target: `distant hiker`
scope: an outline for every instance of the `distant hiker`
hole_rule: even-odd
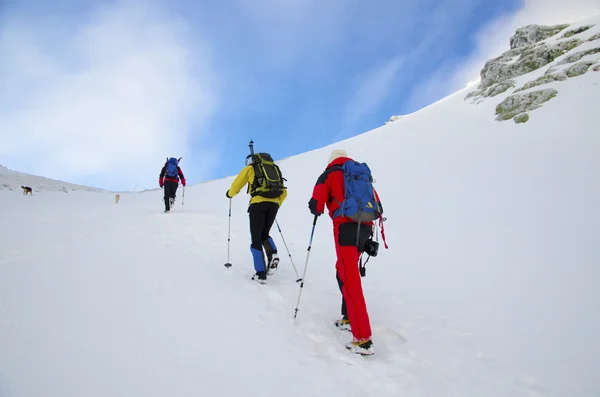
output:
[[[246,165],[235,179],[225,196],[231,199],[237,195],[244,186],[248,185],[247,192],[251,197],[248,208],[251,238],[251,251],[256,273],[252,279],[262,284],[266,284],[267,272],[277,268],[279,261],[276,246],[269,233],[277,215],[279,209],[287,196],[287,190],[283,183],[284,179],[279,168],[274,162],[271,156],[266,153],[256,153],[246,157]],[[263,247],[267,256],[267,261],[265,262]],[[253,148],[251,143],[252,153]]]
[[[336,268],[336,276],[342,296],[342,319],[336,321],[336,326],[345,329],[350,329],[353,335],[353,341],[346,346],[352,353],[373,354],[371,326],[363,293],[359,268],[359,259],[373,233],[373,221],[380,218],[383,211],[379,197],[372,185],[371,173],[367,165],[353,160],[342,150],[334,150],[330,156],[328,165],[317,181],[308,205],[311,213],[319,217],[324,211],[326,205],[333,223],[335,248],[337,257]]]
[[[176,197],[176,192],[178,188],[178,184],[180,179],[183,186],[186,187],[186,181],[183,173],[179,166],[179,160],[173,157],[167,160],[161,171],[159,178],[159,186],[164,189],[164,193],[165,213],[169,213],[172,206],[174,205]]]

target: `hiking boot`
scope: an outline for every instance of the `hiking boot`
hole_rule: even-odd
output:
[[[268,269],[268,274],[271,275],[275,274],[275,271],[276,273],[278,267],[279,259],[278,255],[275,253],[269,258],[268,259],[268,264],[269,262]]]
[[[351,352],[356,354],[365,355],[372,355],[374,354],[372,341],[369,339],[364,340],[355,340],[345,346]]]
[[[351,326],[349,320],[346,318],[341,318],[343,319],[336,320],[335,323],[336,327],[337,327],[342,330],[352,331],[351,330]]]
[[[252,280],[256,281],[261,284],[266,284],[267,275],[266,272],[262,271],[258,272],[252,277]]]
[[[276,269],[278,266],[279,260],[280,260],[277,254],[275,252],[269,260],[269,267],[272,268]]]

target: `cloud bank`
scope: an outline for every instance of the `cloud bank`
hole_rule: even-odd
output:
[[[207,47],[195,39],[192,46],[185,22],[147,2],[120,2],[96,8],[82,18],[71,19],[58,17],[34,20],[25,12],[8,14],[0,23],[0,153],[6,165],[17,170],[74,182],[93,181],[96,186],[118,189],[131,189],[135,183],[140,187],[154,187],[165,156],[190,156],[187,143],[193,131],[196,141],[203,133],[203,127],[216,108],[217,95]],[[204,169],[210,173],[211,155],[196,151],[195,156],[205,159]]]

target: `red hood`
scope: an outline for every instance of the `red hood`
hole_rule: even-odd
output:
[[[339,166],[343,165],[346,161],[352,160],[351,158],[347,157],[339,157],[330,163],[326,168],[326,169],[330,168],[334,166]]]

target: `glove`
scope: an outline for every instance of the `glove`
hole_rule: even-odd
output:
[[[185,179],[181,179],[181,182],[184,187],[186,186],[186,180]]]
[[[163,188],[163,180],[161,179],[159,179],[159,184],[160,188]]]
[[[312,215],[319,217],[321,214],[317,209],[317,202],[316,200],[311,198],[311,199],[308,204],[309,209]]]
[[[232,197],[229,196],[229,190],[227,190],[226,195],[226,197],[231,199]]]

